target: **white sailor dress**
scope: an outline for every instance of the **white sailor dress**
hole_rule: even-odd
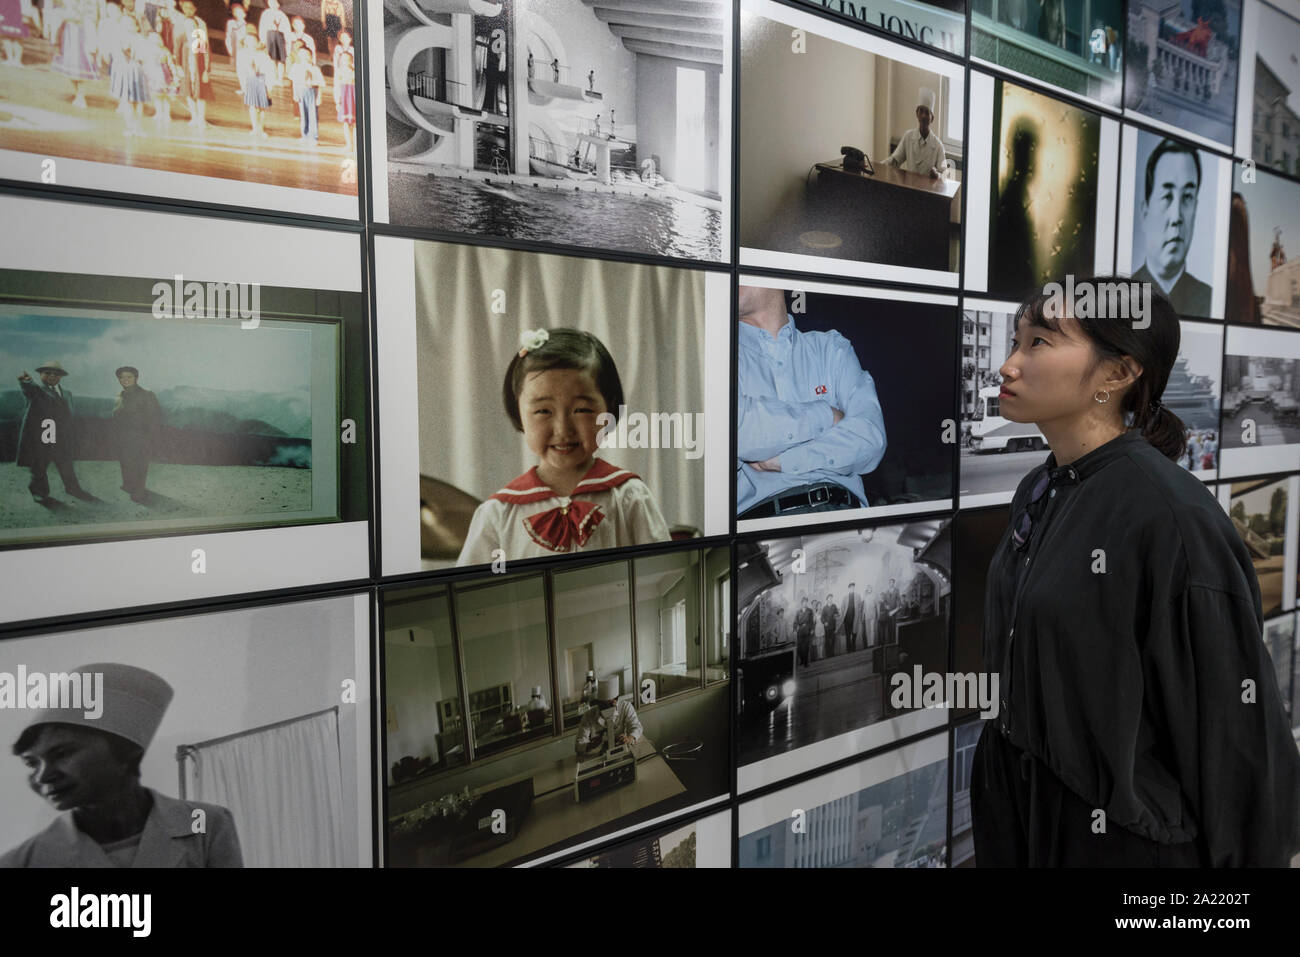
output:
[[[671,540],[668,526],[650,490],[635,473],[598,459],[569,496],[560,496],[541,479],[534,467],[488,498],[476,509],[457,566],[491,563],[497,557],[494,552],[501,548],[507,561],[582,551],[589,551]]]

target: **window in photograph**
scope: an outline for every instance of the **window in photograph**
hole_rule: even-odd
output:
[[[389,774],[392,784],[399,784],[464,763],[467,758],[464,717],[453,642],[447,591],[441,586],[431,592],[387,605],[385,613],[385,656],[388,679],[387,726],[387,749],[390,760]]]
[[[597,684],[605,678],[617,678],[621,689],[630,689],[632,676],[632,630],[629,567],[628,562],[613,562],[555,574],[553,581],[557,682],[557,699],[562,710],[562,729],[568,730],[578,726],[583,712],[595,702]]]
[[[973,0],[971,22],[971,56],[1115,108],[1120,106],[1125,28],[1123,5],[1117,0]]]
[[[1254,84],[1245,83],[1248,73],[1244,74],[1238,95],[1243,115],[1247,103],[1253,103],[1254,123],[1250,129],[1238,128],[1236,139],[1238,151],[1252,155],[1255,160],[1290,175],[1300,174],[1300,166],[1295,159],[1300,153],[1300,126],[1296,112],[1300,107],[1300,60],[1296,55],[1297,43],[1300,39],[1300,20],[1266,3],[1259,3],[1254,8],[1254,36],[1247,35],[1241,45],[1242,65],[1254,71]]]
[[[651,557],[634,561],[636,596],[636,627],[640,698],[651,701],[700,687],[701,674],[699,628],[699,554],[693,551]]]
[[[476,757],[496,753],[551,734],[551,710],[544,706],[531,710],[519,708],[540,695],[547,698],[552,690],[542,576],[535,575],[473,588],[457,589],[455,599],[456,628],[461,638],[467,700],[467,725]]]
[[[730,551],[726,547],[710,550],[706,558],[706,572],[710,584],[706,597],[708,605],[706,613],[712,626],[709,630],[706,680],[711,683],[729,678],[730,662],[730,641],[732,624],[731,599]]]
[[[708,183],[708,144],[705,109],[706,103],[706,79],[703,69],[682,66],[678,66],[676,72],[677,102],[683,106],[676,115],[676,151],[680,185],[689,189],[705,189]]]

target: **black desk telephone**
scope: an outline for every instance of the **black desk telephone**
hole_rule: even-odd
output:
[[[840,151],[843,157],[842,166],[845,172],[867,173],[874,176],[874,167],[869,158],[864,151],[851,146],[842,146]]]

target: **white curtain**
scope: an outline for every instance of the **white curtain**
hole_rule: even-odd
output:
[[[245,867],[343,867],[342,788],[337,711],[330,711],[197,748],[194,776],[196,800],[223,805],[234,815]]]

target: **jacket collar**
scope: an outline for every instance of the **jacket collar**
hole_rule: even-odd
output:
[[[1073,484],[1080,482],[1094,474],[1115,460],[1129,456],[1135,449],[1148,444],[1138,429],[1130,429],[1124,433],[1094,449],[1064,466],[1057,466],[1054,452],[1049,454],[1044,466],[1052,475],[1052,485]]]
[[[190,804],[163,795],[148,788],[154,803],[142,830],[136,857],[136,866],[172,868],[181,864],[185,854],[185,846],[174,839],[191,837],[192,831]],[[60,814],[37,838],[32,857],[32,867],[112,867],[112,863],[97,842],[77,828],[71,810]]]

